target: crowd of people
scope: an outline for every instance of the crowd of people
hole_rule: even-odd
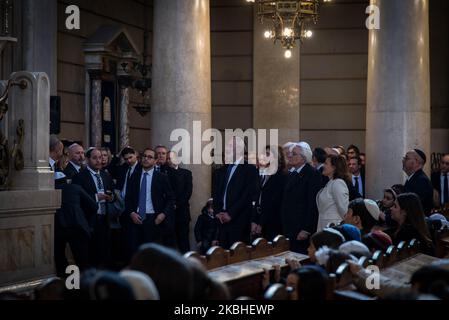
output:
[[[320,282],[340,262],[378,250],[386,250],[390,245],[414,239],[419,241],[421,252],[434,256],[434,241],[430,228],[448,225],[446,218],[434,210],[449,204],[448,187],[449,153],[441,158],[440,171],[433,173],[430,180],[422,170],[428,158],[419,148],[408,151],[402,160],[403,170],[407,175],[407,180],[385,188],[382,200],[367,199],[365,189],[365,157],[354,144],[345,149],[341,146],[312,149],[307,142],[289,142],[281,147],[267,146],[266,153],[256,156],[254,164],[244,145],[235,138],[226,144],[224,153],[233,155],[232,161],[217,167],[213,173],[211,195],[204,195],[205,205],[195,224],[194,233],[197,247],[191,248],[189,243],[190,207],[193,179],[191,171],[179,166],[175,153],[163,146],[147,148],[141,153],[131,147],[126,147],[115,157],[105,148],[85,148],[75,143],[66,146],[53,135],[50,140],[50,166],[55,174],[55,187],[62,190],[62,205],[55,216],[55,262],[58,276],[64,277],[67,264],[66,247],[68,243],[76,264],[83,272],[92,268],[102,270],[106,283],[108,278],[131,279],[148,276],[153,298],[185,298],[190,299],[203,291],[194,284],[189,285],[185,292],[171,289],[175,282],[190,279],[184,272],[203,279],[197,283],[211,286],[210,297],[229,297],[225,287],[211,279],[201,267],[180,255],[193,249],[204,255],[210,247],[218,245],[228,250],[238,240],[248,244],[254,239],[261,237],[271,240],[280,233],[289,239],[291,251],[307,254],[314,266],[292,266],[292,272],[284,281],[290,287],[297,288],[296,297],[304,297],[304,293],[299,293],[298,283],[307,283],[308,276]],[[354,259],[350,269],[361,278],[366,275]],[[126,272],[116,273],[125,268],[141,273]],[[85,282],[89,283],[89,274],[85,274]],[[318,290],[307,295],[316,297]],[[134,282],[130,280],[128,284],[131,289]]]

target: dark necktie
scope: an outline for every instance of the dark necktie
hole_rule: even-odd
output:
[[[444,199],[442,199],[442,204],[449,203],[449,193],[448,178],[448,174],[445,174],[444,177],[444,189],[443,191]]]
[[[104,190],[104,187],[102,182],[101,175],[99,174],[95,174],[97,181],[97,185],[99,190]]]
[[[355,183],[354,181],[354,186],[358,194],[359,193],[361,196],[359,189],[359,179],[358,177],[354,177]]]
[[[146,171],[143,175],[143,176],[140,189],[139,200],[139,215],[141,216],[142,220],[144,220],[146,216],[146,206],[147,186],[147,178],[148,174]]]

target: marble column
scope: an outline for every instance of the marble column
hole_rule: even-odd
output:
[[[28,84],[26,88],[12,87],[9,97],[8,126],[11,147],[15,150],[11,163],[10,190],[0,192],[0,287],[18,282],[41,279],[54,274],[53,254],[54,213],[60,207],[61,199],[60,190],[55,190],[53,176],[48,164],[49,154],[49,127],[50,81],[46,73],[34,73],[22,71],[11,75],[11,79]],[[23,141],[19,138],[17,134],[19,126],[23,129]],[[19,169],[15,164],[21,164]]]
[[[125,147],[129,146],[129,110],[128,112],[129,104],[129,87],[122,85],[120,87],[120,125],[119,136],[120,134],[119,145],[120,146],[119,150],[123,150]]]
[[[176,142],[170,141],[170,135],[173,130],[181,128],[187,130],[193,137],[193,121],[201,121],[202,131],[211,127],[211,66],[210,43],[210,7],[209,0],[196,0],[192,1],[178,0],[154,0],[153,57],[152,119],[152,145],[164,144],[171,148]],[[205,202],[211,194],[211,166],[201,164],[185,165],[180,165],[192,171],[193,175],[193,195],[191,199],[191,206],[192,220],[191,229]],[[195,142],[201,144],[200,140]]]
[[[397,183],[404,183],[405,176],[402,171],[402,158],[410,148],[419,148],[426,152],[430,160],[430,90],[429,67],[429,0],[406,1],[400,0],[372,0],[371,4],[378,6],[380,10],[380,30],[372,29],[369,34],[366,140],[367,166],[367,197],[378,199],[382,194],[382,189]]]
[[[102,143],[102,85],[101,80],[95,77],[91,79],[91,99],[90,122],[90,147],[101,147]]]
[[[23,28],[22,32],[23,70],[41,72],[45,72],[48,76],[50,80],[50,93],[53,97],[57,95],[57,33],[58,29],[57,20],[58,16],[57,11],[57,0],[42,0],[38,1],[32,0],[22,0],[22,24]]]
[[[300,135],[300,51],[298,42],[296,48],[292,49],[292,56],[288,59],[284,57],[285,48],[284,50],[279,42],[275,44],[264,37],[264,32],[270,28],[270,22],[266,21],[262,25],[257,16],[257,6],[255,6],[254,13],[253,86],[253,124],[255,129],[279,129],[279,145],[289,141],[299,141]]]

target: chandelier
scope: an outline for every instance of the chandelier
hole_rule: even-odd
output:
[[[271,26],[264,33],[264,37],[271,40],[275,43],[279,41],[285,50],[285,57],[290,58],[292,54],[291,49],[295,47],[297,40],[302,41],[307,38],[311,38],[313,33],[308,27],[310,23],[316,24],[318,20],[318,8],[320,2],[329,2],[332,0],[276,0],[247,0],[245,1],[258,4],[258,16],[262,24],[267,20],[271,22]]]

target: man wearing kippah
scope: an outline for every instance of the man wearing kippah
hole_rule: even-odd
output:
[[[432,184],[430,180],[424,172],[423,168],[426,162],[426,155],[422,150],[418,149],[414,149],[409,151],[408,151],[403,159],[403,170],[408,176],[407,180],[404,186],[404,192],[411,192],[417,194],[420,199],[426,216],[430,214],[433,207],[433,188]]]

